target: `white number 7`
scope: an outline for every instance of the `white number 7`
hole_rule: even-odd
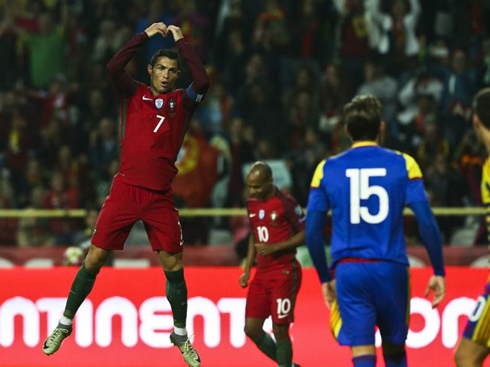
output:
[[[159,121],[157,125],[153,131],[155,133],[156,133],[162,124],[165,119],[165,117],[160,115],[157,115],[157,116],[159,119]]]

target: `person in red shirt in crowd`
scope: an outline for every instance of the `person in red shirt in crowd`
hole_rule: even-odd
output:
[[[256,162],[251,167],[246,177],[246,183],[251,197],[247,203],[247,210],[252,232],[250,238],[245,270],[239,280],[240,285],[244,288],[248,286],[252,264],[257,260],[257,270],[248,292],[246,303],[246,310],[245,333],[257,346],[262,352],[281,366],[299,366],[292,363],[293,352],[291,340],[289,334],[289,327],[294,319],[294,308],[298,292],[301,286],[302,274],[301,267],[296,258],[296,248],[305,242],[305,227],[303,211],[294,198],[280,191],[273,183],[272,169],[265,162]],[[263,329],[264,320],[272,316],[275,341]]]
[[[121,114],[121,140],[120,169],[114,178],[110,193],[102,208],[95,227],[89,252],[75,278],[63,314],[58,325],[45,341],[42,350],[49,356],[57,351],[66,337],[72,333],[72,321],[79,307],[91,291],[97,275],[112,250],[122,250],[134,222],[143,220],[153,250],[157,252],[167,279],[167,297],[172,309],[174,320],[174,329],[170,337],[171,342],[179,348],[187,364],[192,367],[198,367],[201,363],[199,356],[188,339],[186,327],[187,305],[187,289],[183,271],[183,241],[178,212],[173,203],[171,184],[177,173],[175,162],[193,113],[209,87],[209,79],[203,64],[183,37],[181,29],[173,25],[168,26],[161,22],[153,24],[143,32],[138,34],[125,44],[108,63],[107,68],[122,99]],[[179,53],[166,49],[157,50],[147,68],[151,78],[150,86],[134,80],[124,68],[147,39],[159,34],[165,37],[171,34],[193,78],[193,83],[186,89],[174,89],[180,70]]]
[[[44,209],[74,209],[79,207],[79,190],[74,187],[70,187],[67,181],[67,178],[62,171],[56,171],[52,174],[50,184],[51,188],[46,195],[44,199]],[[71,218],[50,218],[48,221],[51,231],[55,236],[55,241],[57,245],[71,244],[73,240],[73,236],[77,229],[77,224]]]

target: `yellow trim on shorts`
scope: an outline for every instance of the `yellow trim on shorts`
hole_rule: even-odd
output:
[[[342,321],[339,308],[337,301],[338,300],[334,300],[330,314],[330,325],[331,331],[335,339],[337,340],[342,325]]]
[[[490,349],[490,298],[487,298],[485,308],[476,325],[475,330],[472,336],[472,341],[481,345],[485,345]]]

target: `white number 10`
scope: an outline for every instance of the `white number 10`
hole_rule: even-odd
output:
[[[258,226],[257,229],[258,238],[261,243],[267,243],[269,239],[269,235],[268,230],[266,226]]]
[[[159,119],[159,121],[157,125],[153,131],[155,133],[156,133],[162,124],[165,119],[165,117],[160,115],[156,115]]]
[[[361,219],[370,224],[379,224],[387,218],[389,210],[389,197],[387,191],[382,186],[374,185],[369,185],[369,181],[370,177],[381,177],[386,176],[386,168],[372,168],[368,169],[346,169],[346,175],[350,180],[350,222],[353,224],[359,224]],[[377,214],[371,214],[368,207],[361,206],[361,199],[364,200],[368,199],[372,195],[378,196],[379,202],[379,210]]]

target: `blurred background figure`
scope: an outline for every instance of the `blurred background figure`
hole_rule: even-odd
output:
[[[460,185],[454,177],[464,177],[464,206],[479,203],[478,186],[482,157],[477,143],[469,144],[472,112],[471,99],[477,89],[490,84],[490,10],[484,2],[426,2],[418,0],[271,0],[255,2],[241,0],[199,1],[140,0],[102,1],[20,1],[0,1],[0,65],[4,71],[0,76],[0,165],[13,192],[4,205],[13,208],[30,207],[32,188],[41,186],[52,203],[43,207],[84,208],[101,204],[108,193],[108,186],[117,168],[121,134],[120,109],[105,66],[108,57],[135,32],[140,32],[156,21],[178,25],[201,58],[213,80],[211,89],[196,116],[200,128],[192,127],[194,138],[217,149],[216,178],[203,190],[211,193],[210,200],[199,200],[199,205],[210,207],[234,207],[242,203],[243,165],[258,159],[277,160],[286,164],[292,176],[291,190],[303,206],[312,168],[320,158],[343,152],[349,145],[340,114],[341,108],[357,94],[370,93],[381,99],[384,107],[383,118],[387,125],[384,141],[385,146],[413,154],[424,171],[435,172],[436,158],[443,154],[448,170],[437,171],[449,192],[460,192]],[[171,37],[149,40],[125,68],[134,77],[145,78],[150,55],[157,49],[175,46]],[[204,224],[196,222],[186,228],[189,233],[210,233],[195,238],[200,243],[212,237],[215,231],[231,231],[228,220],[218,219]],[[75,221],[62,231],[57,225],[52,228],[56,244],[67,245],[82,225]],[[176,88],[190,84],[190,72],[183,65]],[[63,189],[53,190],[50,180],[60,172]],[[187,196],[182,205],[196,207]],[[483,226],[476,238],[483,238],[487,230]],[[14,235],[6,243],[17,243]]]
[[[96,227],[96,222],[100,211],[94,207],[88,207],[84,221],[85,227],[74,234],[74,246],[70,246],[64,251],[62,263],[66,266],[80,266],[87,254],[90,247],[92,237]],[[112,266],[114,261],[114,253],[111,253],[105,264],[107,266]]]

